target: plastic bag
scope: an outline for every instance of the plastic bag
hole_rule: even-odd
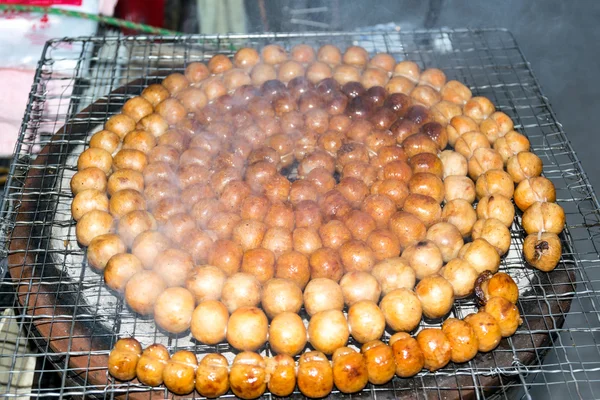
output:
[[[69,36],[90,36],[96,33],[98,25],[96,21],[43,13],[0,11],[0,85],[3,89],[4,94],[0,99],[0,157],[12,154],[21,124],[36,68],[46,42],[51,39]],[[0,4],[22,4],[40,6],[48,6],[95,14],[101,11],[111,15],[117,0],[0,0]],[[56,61],[52,66],[52,80],[56,79],[62,74],[67,74],[74,69],[82,55],[81,45],[72,44],[51,49],[51,58]],[[44,105],[46,109],[57,110],[56,99],[49,98]],[[70,96],[73,87],[60,88],[63,98]],[[69,107],[66,102],[62,107]]]
[[[94,35],[97,30],[98,23],[95,21],[50,14],[5,11],[0,13],[0,68],[35,68],[47,40],[69,36],[87,36]],[[95,14],[99,13],[99,2],[95,0],[32,0],[28,1],[18,0],[21,4],[49,6]],[[77,54],[80,49],[70,48],[60,49],[67,58],[74,59],[73,54]],[[0,4],[6,4],[15,3],[15,0],[0,0]]]

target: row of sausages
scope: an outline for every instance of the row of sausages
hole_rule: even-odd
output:
[[[257,353],[245,351],[237,354],[230,367],[225,357],[219,354],[206,354],[199,363],[194,353],[186,350],[178,351],[171,358],[165,346],[157,344],[151,345],[143,351],[138,341],[132,338],[120,339],[110,353],[108,365],[109,373],[118,380],[127,381],[136,378],[148,386],[157,386],[163,383],[173,393],[182,395],[191,393],[195,388],[203,397],[218,397],[231,390],[236,396],[247,399],[259,397],[268,389],[275,396],[287,396],[297,387],[304,396],[315,398],[326,396],[335,387],[343,393],[353,393],[362,390],[369,382],[376,385],[385,384],[396,375],[402,378],[414,376],[424,368],[434,371],[444,367],[450,362],[463,363],[472,359],[478,351],[485,352],[493,350],[503,337],[512,336],[520,323],[519,311],[513,303],[517,290],[505,284],[502,290],[492,289],[495,295],[484,298],[485,305],[476,313],[468,315],[464,320],[449,317],[440,328],[423,328],[414,338],[403,332],[394,334],[386,345],[379,340],[372,340],[364,344],[359,352],[349,347],[338,347],[333,353],[331,363],[325,354],[317,350],[304,353],[299,357],[297,365],[291,355],[281,354],[274,357],[263,357]],[[496,285],[489,276],[483,279],[479,289],[489,293],[490,285]]]

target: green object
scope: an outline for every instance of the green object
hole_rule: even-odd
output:
[[[92,20],[109,25],[155,35],[172,36],[179,36],[184,35],[180,32],[160,28],[116,18],[81,12],[54,8],[16,4],[0,4],[0,11],[11,11],[30,12],[46,14],[60,15],[70,17]],[[220,39],[219,41],[212,39],[207,41],[220,48],[225,48],[232,52],[238,49],[231,41]]]
[[[55,8],[36,6],[13,4],[6,5],[2,4],[0,7],[0,11],[11,11],[30,12],[46,14],[60,15],[70,17],[86,19],[95,21],[109,25],[150,34],[172,36],[181,35],[180,32],[160,28],[116,18],[81,12]]]

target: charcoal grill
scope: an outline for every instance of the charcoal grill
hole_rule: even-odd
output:
[[[71,195],[68,182],[76,170],[76,160],[91,136],[130,97],[139,94],[144,87],[193,61],[205,61],[217,53],[231,53],[243,45],[260,48],[269,43],[278,43],[288,48],[300,42],[318,46],[329,42],[344,48],[357,43],[371,52],[389,52],[398,60],[415,60],[422,68],[436,67],[470,87],[474,95],[485,96],[515,121],[515,129],[527,135],[534,151],[544,162],[544,173],[556,186],[558,203],[565,209],[568,227],[562,235],[564,253],[557,270],[547,274],[525,267],[522,255],[523,232],[518,212],[512,228],[511,252],[502,260],[501,269],[517,279],[520,289],[519,307],[525,321],[513,337],[503,340],[498,349],[459,366],[452,364],[434,373],[422,372],[410,379],[395,379],[385,386],[369,386],[355,397],[396,398],[565,398],[596,398],[600,396],[600,350],[597,341],[600,324],[600,305],[598,299],[600,205],[574,151],[513,36],[505,30],[446,30],[382,33],[341,32],[327,33],[159,37],[74,38],[49,41],[39,62],[6,187],[1,218],[2,242],[0,253],[8,259],[8,275],[0,289],[15,310],[15,316],[5,316],[5,321],[18,322],[23,331],[17,338],[1,333],[0,343],[30,344],[32,350],[0,352],[0,363],[10,368],[10,373],[0,372],[0,380],[9,382],[0,387],[0,396],[111,398],[163,398],[170,394],[163,388],[148,388],[136,382],[119,383],[107,374],[106,361],[111,347],[119,337],[133,335],[144,345],[160,341],[173,352],[184,348],[198,353],[221,352],[231,359],[233,355],[228,345],[206,346],[195,343],[189,335],[175,336],[159,331],[152,320],[138,317],[104,286],[101,276],[92,271],[86,263],[85,252],[75,241],[75,224],[70,215]],[[457,301],[451,313],[461,318],[474,309],[473,299]],[[33,388],[17,388],[11,379],[24,373],[35,373]],[[46,380],[51,366],[60,373],[58,381],[49,388]],[[66,58],[59,51],[65,47],[79,49],[78,57]],[[35,368],[23,360],[36,359]],[[270,355],[268,344],[263,351]]]

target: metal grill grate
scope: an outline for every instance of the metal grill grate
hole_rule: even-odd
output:
[[[131,37],[66,39],[48,42],[38,68],[5,191],[1,228],[4,253],[12,280],[6,278],[0,287],[0,296],[7,307],[16,309],[14,315],[6,314],[0,327],[0,369],[0,396],[112,398],[123,394],[136,399],[140,392],[157,399],[169,394],[159,387],[153,390],[138,384],[122,384],[108,378],[109,385],[97,385],[98,377],[107,379],[106,366],[97,363],[98,356],[107,355],[115,337],[133,335],[145,344],[160,340],[173,351],[186,347],[199,353],[215,351],[229,352],[227,344],[214,347],[198,345],[188,337],[167,336],[155,328],[152,320],[138,318],[105,288],[101,277],[87,267],[82,249],[76,244],[70,211],[71,193],[67,182],[75,171],[77,156],[93,131],[123,104],[124,100],[152,82],[148,76],[164,76],[192,61],[205,60],[217,52],[233,52],[240,46],[260,47],[275,41],[287,47],[303,42],[317,46],[331,42],[343,48],[357,43],[374,52],[390,52],[397,60],[412,59],[422,66],[443,68],[449,78],[464,82],[477,95],[488,96],[497,107],[515,120],[515,129],[527,135],[536,154],[544,161],[544,174],[556,184],[558,203],[566,210],[568,229],[562,236],[565,253],[558,269],[550,274],[534,273],[524,267],[521,254],[524,236],[517,216],[512,232],[512,252],[502,260],[501,269],[518,278],[525,289],[518,303],[525,321],[513,337],[503,341],[497,350],[466,364],[449,366],[435,373],[421,373],[412,380],[395,379],[383,387],[368,386],[362,395],[383,398],[599,398],[600,394],[600,306],[597,295],[600,289],[599,230],[600,224],[599,203],[564,132],[511,33],[500,30],[443,30],[387,33],[347,33],[204,36],[172,38]],[[462,317],[474,304],[465,299],[456,304],[454,314]],[[79,57],[70,59],[55,55],[63,47],[79,49]],[[17,336],[4,329],[18,321],[23,333]],[[33,375],[33,387],[21,386],[18,378]],[[50,332],[51,341],[40,337],[39,332]],[[91,343],[91,351],[81,343]]]

